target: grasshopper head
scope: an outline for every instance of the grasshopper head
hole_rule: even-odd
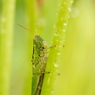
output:
[[[36,35],[34,39],[34,45],[35,49],[39,49],[42,50],[46,48],[47,46],[46,40],[45,42],[42,38],[43,37],[41,37],[38,35]]]

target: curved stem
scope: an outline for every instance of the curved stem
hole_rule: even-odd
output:
[[[65,39],[65,34],[67,26],[67,22],[68,22],[69,15],[71,8],[71,6],[73,2],[73,0],[62,0],[61,3],[60,5],[59,3],[59,9],[57,13],[57,21],[54,28],[54,32],[52,41],[52,45],[50,46],[55,45],[57,46],[55,47],[50,49],[49,58],[48,56],[48,61],[46,69],[46,71],[50,72],[50,74],[46,74],[45,77],[44,81],[41,95],[52,95],[54,92],[54,88],[56,77],[57,75],[58,77],[58,67],[60,62],[59,57],[60,59],[62,48],[63,50],[63,46]]]
[[[1,25],[0,28],[1,26],[0,37],[0,74],[1,72],[0,77],[0,86],[1,84],[0,93],[2,95],[9,95],[9,90],[10,84],[9,86],[10,76],[10,65],[12,58],[12,46],[13,42],[12,44],[13,32],[13,25],[14,21],[15,5],[15,0],[9,0],[11,1],[5,0],[3,0],[2,5],[3,5],[2,8],[2,13],[0,25]]]

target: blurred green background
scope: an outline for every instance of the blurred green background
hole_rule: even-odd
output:
[[[58,8],[58,4],[61,0],[30,0],[10,0],[8,1],[4,0],[0,0],[0,95],[30,95],[31,91],[31,68],[32,49],[33,39],[34,35],[26,30],[18,26],[17,23],[18,23],[34,32],[36,34],[38,34],[42,36],[47,42],[50,47],[51,40],[52,38],[54,25],[56,21],[56,13]],[[72,6],[69,20],[64,44],[65,46],[62,51],[62,56],[61,54],[60,60],[61,60],[59,68],[60,76],[58,76],[56,81],[54,93],[53,95],[95,95],[95,42],[95,0],[74,0],[74,2]],[[9,10],[7,6],[11,6],[12,10],[13,11]],[[4,19],[3,16],[5,16],[8,20]],[[9,38],[6,36],[11,35]],[[2,30],[4,28],[6,31]],[[3,45],[7,43],[9,44],[5,45]],[[8,18],[8,14],[10,18]]]

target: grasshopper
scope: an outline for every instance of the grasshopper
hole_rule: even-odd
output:
[[[47,46],[46,41],[45,41],[38,35],[37,34],[34,38],[33,43],[33,53],[32,60],[33,70],[32,85],[32,95],[40,95],[43,82],[43,81],[45,70],[46,65],[47,61],[48,54],[47,53]]]
[[[33,72],[32,81],[32,95],[41,95],[41,91],[44,77],[44,73],[51,73],[49,72],[45,72],[46,62],[47,64],[48,52],[47,54],[48,50],[48,49],[46,41],[45,42],[43,38],[42,40],[42,37],[38,35],[35,35],[34,39],[33,40],[33,48],[32,63],[32,68]],[[18,25],[27,30],[31,32],[30,30],[24,27],[19,24]],[[55,47],[55,45],[50,47],[49,48]]]

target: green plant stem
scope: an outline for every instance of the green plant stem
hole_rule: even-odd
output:
[[[35,5],[35,0],[25,0],[26,6],[26,8],[27,12],[26,10],[28,19],[29,25],[29,30],[30,28],[33,33],[35,32],[35,25],[36,21],[36,17],[35,13],[36,15],[35,9],[36,3]],[[34,35],[33,34],[33,36],[34,36]]]
[[[47,72],[50,72],[50,74],[45,74],[45,78],[44,81],[41,95],[52,95],[54,92],[54,86],[56,78],[57,75],[58,77],[58,67],[60,62],[59,57],[60,59],[62,48],[63,50],[63,46],[65,39],[65,34],[67,26],[67,22],[68,22],[69,15],[71,8],[71,6],[73,2],[73,0],[62,0],[61,3],[60,5],[59,3],[59,9],[57,15],[57,21],[55,25],[53,38],[52,41],[52,46],[55,45],[57,46],[55,47],[50,49],[49,58],[48,56],[48,61],[46,69]]]
[[[10,65],[12,58],[12,46],[13,30],[14,15],[15,9],[15,0],[9,0],[11,1],[5,0],[3,0],[2,6],[3,4],[2,11],[1,22],[0,26],[1,24],[0,28],[1,26],[0,37],[0,95],[9,95],[9,90],[10,84],[9,86],[10,80]]]
[[[55,0],[46,0],[44,4],[42,5],[44,5],[43,8],[43,12],[46,22],[46,23],[45,27],[43,27],[43,35],[42,35],[48,43],[49,47],[51,43],[51,39],[53,34],[53,28],[55,27],[53,27],[56,21],[56,11],[58,8],[58,3],[62,0],[56,0],[56,3]],[[48,40],[48,38],[49,38],[49,39]]]
[[[26,4],[27,20],[28,20],[28,26],[30,30],[32,31],[32,33],[31,32],[28,39],[29,39],[29,42],[30,44],[29,44],[29,47],[27,47],[29,52],[29,51],[31,54],[30,54],[31,55],[31,59],[30,60],[32,59],[32,54],[33,52],[32,51],[33,51],[33,48],[32,47],[33,47],[33,39],[35,35],[35,32],[36,32],[36,25],[35,24],[36,23],[36,13],[35,10],[36,8],[35,7],[36,6],[36,1],[35,0],[25,0],[25,4]],[[29,80],[30,82],[28,82],[28,83],[31,83],[30,85],[31,85],[31,86],[26,86],[30,88],[26,88],[25,90],[27,90],[27,89],[30,90],[30,93],[32,93],[32,76],[31,79]],[[32,70],[31,71],[30,77],[32,75]],[[32,64],[31,64],[31,67],[32,67]],[[27,93],[24,94],[26,95]],[[31,68],[32,69],[32,68]],[[27,83],[27,82],[26,82]],[[29,85],[29,84],[28,84]]]

